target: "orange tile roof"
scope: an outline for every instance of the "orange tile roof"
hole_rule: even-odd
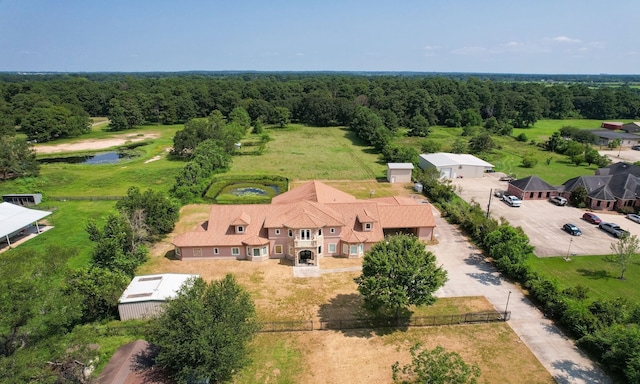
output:
[[[315,180],[312,180],[292,190],[277,196],[272,199],[272,204],[283,204],[304,201],[312,201],[321,203],[338,202],[345,202],[356,201],[357,199],[353,196]]]
[[[206,230],[201,229],[179,235],[173,239],[173,244],[179,247],[234,246],[246,245],[263,245],[269,242],[267,232],[268,228],[287,228],[298,229],[309,228],[342,227],[341,239],[348,243],[377,242],[384,238],[383,228],[436,227],[430,204],[422,204],[413,198],[393,197],[360,200],[317,181],[311,181],[298,188],[275,197],[274,203],[269,205],[212,205]],[[370,231],[365,231],[363,227],[364,223],[380,223],[373,225]],[[243,233],[235,233],[236,225],[245,226]]]

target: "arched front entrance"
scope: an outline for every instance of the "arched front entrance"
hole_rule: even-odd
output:
[[[313,252],[309,250],[301,250],[298,255],[298,263],[301,264],[307,264],[311,261],[312,263],[313,257]]]

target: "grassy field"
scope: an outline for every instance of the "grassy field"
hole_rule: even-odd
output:
[[[546,141],[554,132],[558,131],[563,127],[570,126],[582,129],[599,129],[603,120],[575,119],[566,119],[564,120],[540,120],[535,123],[534,126],[527,128],[514,128],[512,135],[515,137],[523,133],[527,136],[528,140],[534,140],[538,142]],[[617,121],[616,119],[612,119],[612,121]]]
[[[561,258],[539,258],[531,257],[528,262],[537,270],[556,281],[562,289],[579,285],[589,287],[589,299],[611,299],[619,297],[624,297],[635,303],[640,303],[640,292],[639,288],[640,280],[640,263],[636,262],[629,267],[625,274],[625,280],[618,279],[621,270],[615,263],[608,261],[606,256],[581,256],[572,258],[568,262]]]
[[[275,128],[265,130],[274,141],[269,142],[263,155],[258,156],[252,155],[235,156],[229,175],[266,174],[283,176],[293,180],[329,179],[334,180],[356,180],[373,179],[385,176],[386,165],[380,161],[380,156],[354,134],[343,127],[334,127],[318,128],[292,124],[288,128],[282,129]],[[249,135],[247,140],[256,141],[255,137]]]

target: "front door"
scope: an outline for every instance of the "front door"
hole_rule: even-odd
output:
[[[309,250],[303,250],[299,252],[299,263],[303,263],[305,264],[310,260],[312,259],[312,252]]]

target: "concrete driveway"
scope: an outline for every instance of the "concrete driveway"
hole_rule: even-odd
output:
[[[427,249],[435,254],[438,261],[448,272],[449,281],[435,293],[439,297],[451,297],[484,295],[499,311],[504,311],[508,301],[508,310],[512,312],[511,317],[508,323],[559,384],[590,383],[611,383],[610,379],[590,360],[578,350],[570,340],[549,320],[512,284],[505,280],[492,264],[485,261],[481,251],[473,246],[458,228],[447,223],[434,207],[433,212],[436,219],[436,233],[439,243],[434,246],[428,246]]]
[[[565,256],[573,254],[579,255],[602,255],[611,253],[611,243],[618,242],[616,238],[581,219],[583,214],[586,210],[567,206],[561,207],[544,200],[524,200],[521,207],[515,208],[508,205],[491,193],[497,190],[506,190],[508,182],[498,180],[504,174],[498,173],[493,173],[477,179],[455,179],[452,184],[456,186],[458,195],[466,201],[477,201],[485,212],[488,208],[491,216],[497,219],[503,217],[508,220],[511,225],[521,227],[529,237],[531,243],[535,248],[534,253],[539,257]],[[633,234],[640,236],[640,225],[629,220],[623,215],[613,212],[604,212],[594,212],[604,221],[616,223]],[[572,236],[560,229],[566,223],[572,223],[579,227],[584,234],[580,237]],[[640,156],[640,151],[632,151],[637,152]]]

